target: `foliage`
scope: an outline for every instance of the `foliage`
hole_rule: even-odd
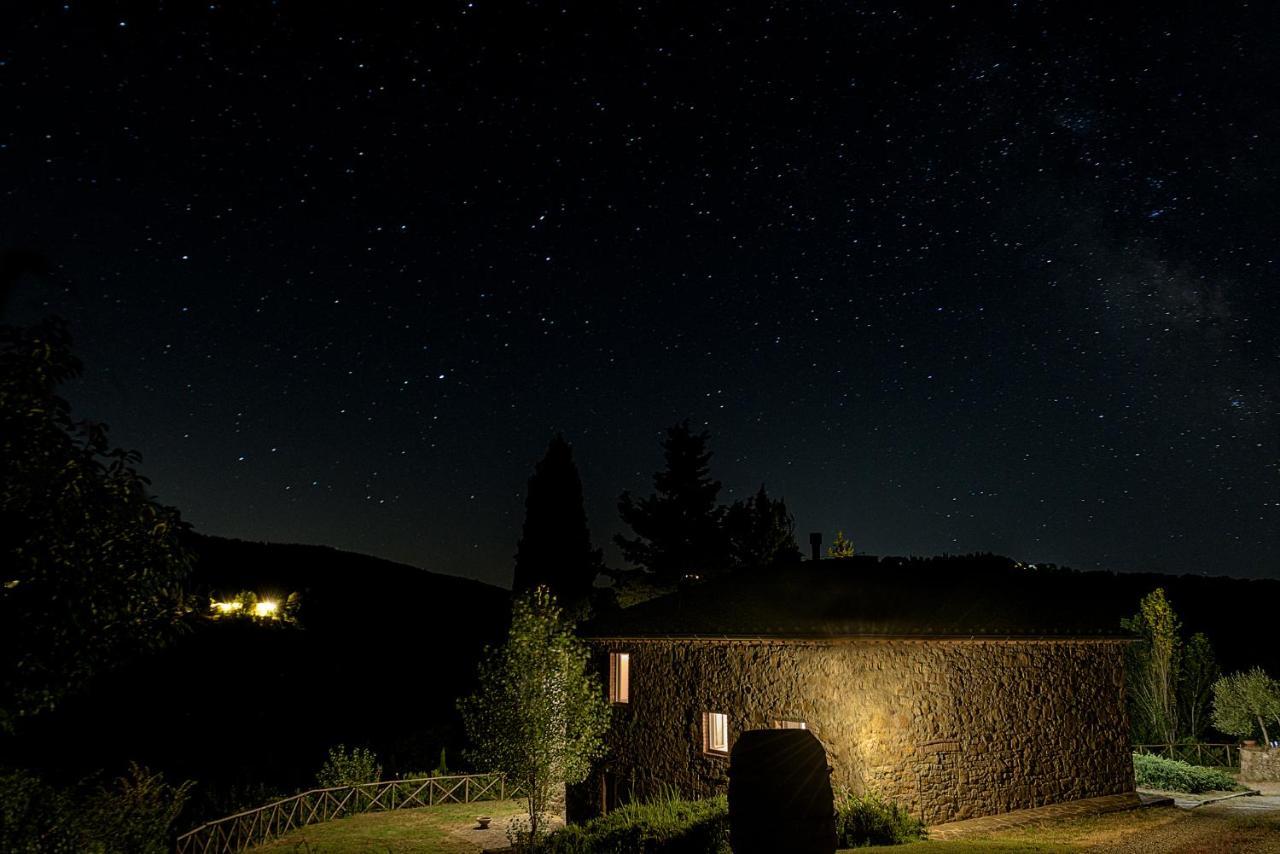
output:
[[[127,773],[109,786],[83,786],[73,789],[59,789],[28,772],[19,770],[0,773],[0,852],[89,852],[93,854],[163,854],[171,849],[173,824],[184,807],[194,784],[189,781],[175,787],[133,762]]]
[[[611,710],[602,685],[590,668],[588,651],[573,633],[549,590],[540,587],[515,599],[509,635],[504,647],[487,649],[479,670],[479,689],[458,703],[473,748],[469,757],[477,766],[501,772],[527,792],[531,836],[536,842],[554,783],[578,783],[586,778],[592,762],[604,752],[603,738]]]
[[[758,492],[744,501],[735,501],[727,510],[724,517],[724,526],[728,544],[730,563],[736,567],[754,567],[801,560],[801,554],[794,537],[794,517],[788,512],[784,499],[771,500],[762,484]]]
[[[131,763],[127,774],[117,779],[112,788],[105,788],[90,796],[86,804],[86,817],[96,841],[103,843],[106,850],[146,854],[166,854],[170,849],[170,831],[184,806],[195,783],[188,781],[175,787],[165,783],[160,773],[152,773],[136,763]]]
[[[1221,674],[1210,642],[1203,633],[1195,633],[1188,639],[1183,652],[1178,686],[1179,718],[1183,737],[1198,740],[1203,736],[1207,723],[1213,684]]]
[[[898,844],[916,841],[925,838],[924,824],[899,805],[885,800],[874,792],[859,795],[845,789],[838,792],[835,799],[836,815],[837,845],[842,848]]]
[[[317,785],[321,788],[357,785],[381,781],[382,769],[377,757],[370,749],[362,747],[354,747],[349,752],[344,744],[339,744],[329,749],[327,758],[317,774]]]
[[[437,765],[431,772],[430,776],[449,776],[450,772],[447,762],[446,747],[442,746],[440,752],[439,760]]]
[[[843,531],[837,530],[832,544],[827,548],[826,553],[827,557],[832,558],[845,558],[855,556],[855,551],[852,542],[845,538]]]
[[[75,806],[68,794],[46,783],[37,776],[21,770],[0,772],[0,852],[47,852],[57,854],[77,852],[82,835],[79,821]]]
[[[728,833],[729,824],[727,799],[723,795],[705,800],[683,800],[669,794],[652,802],[627,804],[582,825],[567,826],[551,833],[543,850],[556,854],[630,854],[635,851],[650,854],[729,854]]]
[[[635,533],[633,539],[617,534],[615,540],[627,560],[652,574],[656,583],[672,588],[690,574],[716,573],[726,565],[727,551],[722,523],[725,508],[716,504],[721,484],[709,476],[710,451],[706,449],[710,436],[705,432],[693,433],[687,420],[669,429],[663,443],[666,468],[653,475],[655,493],[637,500],[628,492],[623,493],[617,505],[621,518]]]
[[[1255,667],[1248,671],[1230,674],[1219,679],[1213,685],[1213,705],[1212,718],[1214,726],[1221,731],[1248,739],[1261,731],[1265,745],[1271,745],[1271,735],[1266,723],[1272,719],[1280,727],[1280,682],[1272,678],[1261,668]]]
[[[1122,621],[1122,625],[1139,636],[1139,641],[1129,646],[1126,655],[1128,695],[1134,739],[1140,743],[1175,743],[1178,735],[1177,685],[1181,659],[1180,624],[1162,588],[1157,588],[1141,600],[1138,613]]]
[[[602,551],[592,548],[584,507],[582,482],[572,456],[572,449],[561,434],[551,440],[544,457],[537,465],[528,482],[525,520],[515,559],[514,589],[519,593],[545,584],[565,605],[576,609],[585,602],[603,565]]]
[[[1136,786],[1142,788],[1195,794],[1208,791],[1231,790],[1238,788],[1235,779],[1224,772],[1150,754],[1133,754]]]
[[[135,470],[139,454],[109,446],[106,426],[72,419],[69,404],[54,393],[57,386],[81,373],[81,363],[71,354],[69,334],[63,321],[50,319],[35,327],[0,326],[0,635],[0,729],[12,730],[18,719],[52,709],[66,694],[83,686],[91,676],[136,653],[163,644],[187,608],[183,588],[191,563],[178,538],[183,525],[176,510],[158,504],[147,492],[148,481]]]

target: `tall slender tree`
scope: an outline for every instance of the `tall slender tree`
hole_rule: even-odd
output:
[[[603,565],[602,551],[592,548],[584,507],[582,482],[572,455],[572,448],[562,435],[558,434],[550,440],[546,453],[528,482],[525,519],[515,558],[514,590],[521,593],[545,585],[570,611],[574,610],[586,600]]]
[[[794,518],[788,511],[783,499],[771,500],[763,483],[757,493],[743,501],[735,501],[727,510],[724,521],[731,565],[735,567],[767,566],[771,564],[800,561],[801,553],[794,536]]]
[[[710,477],[709,464],[712,454],[708,449],[709,433],[691,431],[688,420],[669,428],[663,444],[666,467],[653,475],[654,493],[638,500],[625,491],[619,499],[618,507],[621,518],[635,533],[635,537],[615,536],[615,540],[626,559],[649,573],[652,581],[668,586],[676,584],[688,575],[716,574],[728,564],[726,543],[722,523],[725,509],[716,503],[722,483]]]
[[[1222,675],[1208,638],[1202,633],[1195,633],[1188,640],[1184,648],[1178,688],[1179,702],[1179,714],[1183,735],[1199,740],[1207,727],[1214,682]]]
[[[1139,641],[1129,646],[1126,678],[1130,702],[1131,722],[1136,740],[1161,743],[1176,743],[1179,729],[1177,683],[1181,667],[1180,623],[1162,588],[1157,588],[1141,600],[1138,613],[1122,622],[1123,626],[1139,635]]]

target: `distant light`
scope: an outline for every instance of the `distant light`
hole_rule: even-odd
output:
[[[278,608],[278,603],[272,600],[264,600],[255,604],[254,611],[255,616],[264,617],[274,617]]]
[[[221,614],[229,614],[237,611],[242,608],[243,603],[239,601],[212,601],[212,609]]]

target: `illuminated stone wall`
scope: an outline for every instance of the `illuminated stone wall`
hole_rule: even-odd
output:
[[[1241,781],[1258,782],[1280,781],[1280,748],[1265,749],[1261,747],[1242,747],[1240,751]]]
[[[702,797],[726,790],[728,759],[702,754],[701,718],[704,710],[729,714],[731,738],[745,729],[771,727],[776,719],[803,720],[828,749],[833,784],[861,791],[871,787],[933,824],[1063,801],[1133,791],[1133,776],[1123,691],[1123,643],[1114,641],[856,641],[814,642],[640,640],[624,642],[592,642],[602,673],[610,650],[631,653],[631,703],[615,707],[608,754],[592,777],[569,792],[570,817],[577,819],[597,813],[603,792],[616,790],[622,800],[648,798],[663,784],[672,784],[689,796]]]

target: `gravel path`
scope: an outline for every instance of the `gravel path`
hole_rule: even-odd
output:
[[[1120,854],[1280,854],[1280,797],[1241,797],[1192,809],[1168,808],[1167,819],[1121,839],[1113,839],[1090,850]]]

